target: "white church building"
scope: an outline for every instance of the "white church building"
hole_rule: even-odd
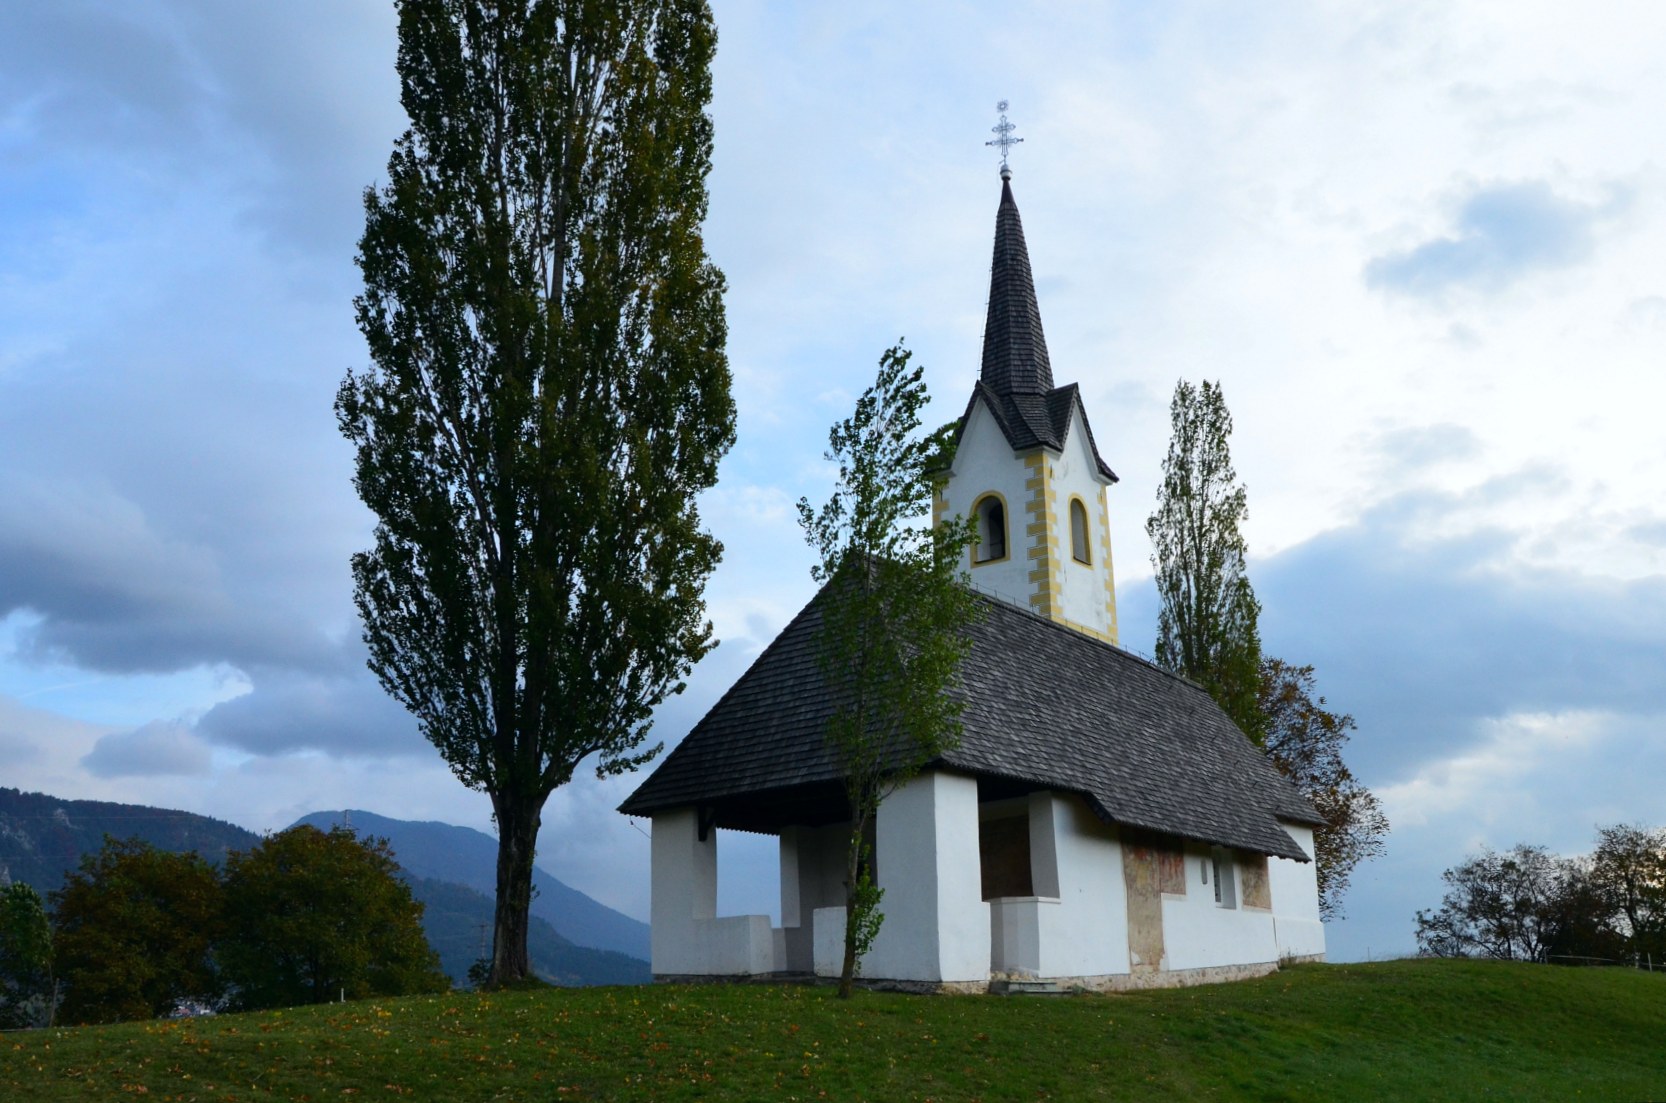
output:
[[[962,740],[879,807],[873,845],[884,923],[860,970],[866,982],[935,990],[982,991],[993,982],[1043,981],[1098,990],[1184,984],[1264,974],[1283,961],[1322,959],[1325,949],[1312,856],[1317,813],[1199,687],[1119,648],[1107,490],[1117,479],[1099,454],[1077,386],[1055,387],[1010,174],[1003,169],[981,371],[962,419],[953,466],[938,486],[936,512],[976,516],[980,535],[966,568],[988,605],[962,669]],[[848,809],[824,732],[831,707],[816,656],[820,594],[787,627],[619,810],[652,820],[651,966],[660,979],[731,978],[775,974],[837,976],[842,962]],[[719,830],[765,833],[779,838],[781,919],[715,914]]]

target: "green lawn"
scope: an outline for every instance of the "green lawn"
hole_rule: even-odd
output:
[[[1666,1099],[1666,975],[1474,962],[1406,961],[1354,966],[1305,965],[1253,982],[1127,995],[1056,997],[919,997],[866,993],[843,1005],[825,988],[734,986],[610,988],[416,998],[204,1019],[0,1035],[0,1099],[279,1099],[650,1100],[708,1099],[961,1100],[1116,1099]]]

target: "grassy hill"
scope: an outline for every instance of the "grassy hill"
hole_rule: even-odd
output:
[[[1174,991],[1060,998],[920,997],[866,993],[843,1005],[826,988],[731,986],[576,989],[482,996],[461,994],[198,1020],[12,1034],[0,1041],[0,1098],[43,1100],[128,1097],[213,1100],[379,1098],[535,1100],[828,1099],[842,1100],[1503,1099],[1666,1099],[1666,975],[1474,962],[1408,961],[1351,966],[1300,966],[1258,981]]]

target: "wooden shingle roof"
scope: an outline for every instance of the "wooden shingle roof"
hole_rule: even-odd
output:
[[[980,378],[997,393],[1044,396],[1054,389],[1051,367],[1041,323],[1031,267],[1020,217],[1009,183],[1003,180],[1001,201],[998,208]]]
[[[963,730],[960,744],[932,764],[994,781],[1080,793],[1099,817],[1110,822],[1301,861],[1307,857],[1277,821],[1321,823],[1313,808],[1225,716],[1205,691],[1132,654],[997,600],[984,598],[985,616],[971,628],[972,648],[962,668]],[[833,701],[817,660],[819,593],[619,809],[636,816],[688,805],[712,810],[717,823],[764,831],[839,815],[838,769],[824,736]]]

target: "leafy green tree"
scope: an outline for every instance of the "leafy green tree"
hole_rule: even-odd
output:
[[[702,593],[722,546],[701,528],[695,505],[735,435],[720,274],[707,257],[701,235],[713,134],[708,114],[715,33],[706,0],[400,0],[398,70],[410,129],[396,142],[384,188],[367,192],[357,316],[375,367],[346,377],[335,401],[340,428],[356,449],[356,489],[378,518],[373,547],[352,560],[371,667],[464,784],[490,796],[500,839],[491,983],[506,984],[528,976],[527,929],[535,848],[545,800],[593,755],[599,777],[635,769],[660,750],[643,748],[653,710],[713,644]]]
[[[1650,829],[1642,826],[1621,824],[1599,829],[1596,849],[1592,855],[1591,876],[1613,914],[1615,927],[1623,934],[1625,952],[1635,959],[1666,963],[1666,829]]]
[[[880,929],[882,890],[872,881],[869,833],[881,801],[959,739],[961,702],[951,691],[958,685],[960,664],[970,645],[967,629],[981,607],[965,583],[959,563],[974,531],[964,519],[929,526],[935,469],[946,454],[946,433],[920,435],[921,411],[929,400],[920,369],[908,367],[911,354],[899,344],[883,353],[875,383],[858,399],[854,413],[831,427],[827,457],[840,467],[834,495],[817,510],[804,498],[798,504],[800,522],[819,559],[811,574],[824,586],[818,656],[838,702],[826,735],[842,766],[845,795],[851,817],[846,870],[846,927],[839,997],[848,999],[861,959]]]
[[[1313,666],[1296,666],[1270,656],[1261,662],[1258,708],[1264,719],[1265,751],[1274,764],[1312,802],[1326,823],[1315,830],[1314,841],[1320,912],[1325,919],[1342,918],[1342,901],[1354,868],[1361,862],[1382,855],[1389,824],[1377,798],[1355,776],[1343,760],[1342,751],[1356,725],[1352,716],[1329,711],[1324,697],[1316,694]]]
[[[1442,957],[1474,956],[1509,960],[1544,961],[1561,919],[1568,865],[1542,847],[1520,844],[1501,854],[1489,848],[1441,874],[1448,888],[1439,909],[1416,912],[1416,937],[1421,953]]]
[[[0,889],[0,1030],[49,1025],[56,1002],[56,988],[52,971],[53,959],[50,923],[41,896],[28,883],[14,882]]]
[[[1625,961],[1627,954],[1626,936],[1617,926],[1617,915],[1602,885],[1594,874],[1593,862],[1588,856],[1560,860],[1558,884],[1545,913],[1544,957],[1550,963],[1582,965]]]
[[[1219,384],[1204,381],[1198,388],[1182,379],[1177,384],[1171,404],[1172,434],[1157,509],[1147,521],[1160,604],[1155,656],[1159,665],[1182,674],[1204,687],[1233,721],[1258,745],[1264,741],[1265,724],[1257,703],[1260,681],[1259,605],[1245,571],[1246,547],[1241,528],[1247,517],[1247,493],[1237,481],[1229,449],[1232,421]]]
[[[107,837],[103,848],[82,857],[79,870],[68,875],[62,888],[52,893],[54,959],[58,975],[66,983],[61,1018],[74,1023],[99,1023],[167,1016],[181,1000],[216,1001],[222,988],[212,953],[222,922],[222,893],[217,871],[198,855],[162,852],[137,839],[117,840]]]
[[[414,900],[385,839],[359,839],[350,829],[337,826],[327,833],[309,825],[300,825],[269,837],[251,850],[231,853],[225,871],[225,935],[219,953],[223,974],[239,1007],[251,1009],[329,1002],[339,997],[358,998],[444,991],[450,986],[421,928],[422,905]]]

